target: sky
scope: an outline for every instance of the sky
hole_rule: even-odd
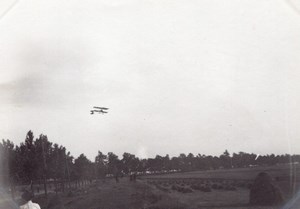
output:
[[[93,161],[99,149],[102,153],[113,152],[121,156],[126,151],[142,158],[153,157],[157,154],[175,156],[184,153],[219,155],[227,149],[230,153],[242,151],[259,154],[274,154],[293,153],[300,154],[300,110],[298,106],[300,102],[300,38],[300,3],[296,0],[234,0],[230,1],[210,0],[160,0],[99,0],[81,1],[53,0],[49,1],[25,0],[2,0],[0,7],[0,139],[9,139],[16,144],[23,142],[28,131],[32,130],[36,138],[41,134],[47,135],[50,141],[65,146],[75,157],[83,153]],[[90,109],[94,106],[109,107],[109,113],[104,115],[96,114],[90,116]]]

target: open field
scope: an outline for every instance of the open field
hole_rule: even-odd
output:
[[[148,176],[142,177],[150,183],[163,191],[174,190],[180,193],[188,193],[188,195],[184,194],[177,198],[184,199],[190,203],[197,202],[198,206],[208,207],[209,206],[223,206],[230,205],[239,207],[248,204],[249,200],[249,194],[253,181],[259,172],[268,172],[274,180],[275,184],[279,187],[283,197],[286,201],[292,198],[295,193],[300,189],[300,167],[297,165],[289,166],[291,165],[279,165],[281,166],[262,167],[244,168],[238,169],[199,171],[190,172]],[[203,192],[199,195],[197,191]],[[171,196],[177,196],[172,194],[171,194]]]
[[[296,171],[296,176],[298,181],[300,181],[300,166],[298,165],[290,165],[284,164],[286,165],[277,165],[265,167],[240,168],[232,169],[207,170],[203,171],[198,171],[179,173],[173,173],[161,175],[150,175],[145,177],[148,178],[211,178],[234,179],[238,179],[253,180],[259,172],[266,172],[272,176],[273,178],[277,178],[278,177],[285,180],[289,180],[291,175],[295,173]]]
[[[46,208],[50,201],[61,203],[61,208],[70,209],[81,209],[85,208],[90,209],[143,209],[169,209],[174,208],[203,209],[207,208],[238,209],[277,209],[281,208],[280,206],[272,207],[265,207],[249,206],[249,189],[256,175],[262,171],[268,172],[276,180],[275,182],[280,188],[286,201],[291,198],[293,192],[299,189],[299,168],[292,169],[292,174],[290,168],[286,166],[275,166],[269,167],[222,170],[204,171],[147,176],[140,176],[136,182],[130,182],[127,176],[122,178],[118,184],[112,178],[108,179],[104,182],[98,181],[80,188],[63,193],[59,193],[59,198],[55,198],[53,193],[49,195],[47,200],[43,195],[36,195],[34,201],[38,202],[42,207],[42,209]],[[8,198],[0,203],[0,208],[12,209],[11,202]],[[289,178],[293,176],[296,174],[295,184],[290,185]],[[292,209],[300,208],[299,202]]]
[[[57,208],[74,209],[81,209],[85,208],[94,209],[171,209],[183,209],[187,208],[191,209],[202,208],[221,208],[230,209],[232,208],[253,209],[258,207],[249,207],[247,204],[248,198],[248,192],[246,189],[242,189],[235,191],[215,191],[208,193],[196,190],[190,193],[183,193],[173,190],[167,191],[163,191],[155,186],[147,183],[143,180],[139,180],[136,182],[129,182],[128,179],[122,179],[119,183],[115,183],[111,178],[107,182],[89,186],[72,192],[72,194],[59,194],[59,198],[53,198],[55,193],[51,193],[48,200],[42,195],[35,197],[34,202],[39,203],[42,209],[46,208],[50,201],[61,202],[63,206]],[[1,208],[9,209],[12,208],[9,201],[3,202]],[[264,209],[270,209],[273,207],[260,207]],[[225,200],[227,204],[223,204]]]

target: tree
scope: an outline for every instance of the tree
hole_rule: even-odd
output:
[[[188,169],[187,157],[186,156],[184,153],[181,153],[178,158],[179,160],[179,167],[181,171],[187,171]]]
[[[127,174],[133,171],[136,171],[138,164],[138,160],[135,156],[135,155],[125,152],[123,155],[123,157],[121,161],[122,163],[122,169],[125,174]]]
[[[108,173],[113,174],[114,174],[118,173],[120,168],[119,169],[120,165],[120,160],[119,160],[117,155],[116,155],[112,152],[108,152],[107,159],[108,157]]]
[[[163,157],[163,169],[169,171],[170,171],[172,167],[169,155],[167,153],[165,157]]]
[[[172,157],[171,160],[170,165],[171,163],[171,169],[174,170],[179,170],[180,168],[180,161],[178,157]]]
[[[49,169],[48,170],[49,165],[50,157],[52,149],[52,143],[49,142],[47,136],[42,134],[41,134],[38,139],[37,138],[35,142],[36,152],[36,158],[38,162],[38,169],[39,177],[43,179],[45,195],[47,196],[47,176],[50,176]]]
[[[220,155],[220,159],[222,164],[224,167],[225,168],[232,168],[232,164],[230,155],[228,151],[226,149],[222,155]]]
[[[26,183],[30,183],[35,179],[37,179],[38,175],[38,160],[36,157],[36,148],[34,144],[34,136],[32,131],[29,131],[26,136],[25,141],[25,143],[21,143],[20,148],[21,146],[21,152],[19,157],[23,157],[22,168],[24,172],[24,179]]]
[[[95,161],[96,177],[99,178],[100,178],[104,179],[106,175],[107,171],[107,156],[105,155],[100,151],[98,151],[98,155],[95,157]]]
[[[14,176],[16,172],[15,155],[14,144],[9,140],[2,140],[2,143],[0,143],[0,181],[3,185],[3,183],[11,182],[13,180],[10,178]]]
[[[91,179],[92,177],[93,170],[91,168],[91,161],[83,154],[81,154],[75,161],[74,165],[78,178],[78,179],[82,180]]]

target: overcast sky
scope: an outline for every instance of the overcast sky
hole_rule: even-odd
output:
[[[3,0],[0,6],[0,43],[0,139],[9,139],[18,144],[24,140],[27,132],[32,129],[36,138],[41,133],[48,135],[49,140],[64,145],[75,157],[84,152],[92,161],[99,149],[105,153],[111,151],[121,156],[123,152],[129,152],[140,157],[153,157],[157,154],[174,156],[180,153],[208,154],[219,155],[227,148],[230,153],[243,151],[261,154],[272,153],[300,153],[300,93],[300,16],[296,0],[233,0],[229,1],[211,0],[107,0],[73,1],[61,0],[42,1],[32,0]],[[90,115],[89,110],[94,106],[110,107],[107,115]]]

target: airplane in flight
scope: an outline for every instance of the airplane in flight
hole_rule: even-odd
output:
[[[90,111],[90,114],[99,113],[104,114],[109,113],[106,111],[110,108],[103,107],[99,107],[95,106],[93,107],[94,109]]]

